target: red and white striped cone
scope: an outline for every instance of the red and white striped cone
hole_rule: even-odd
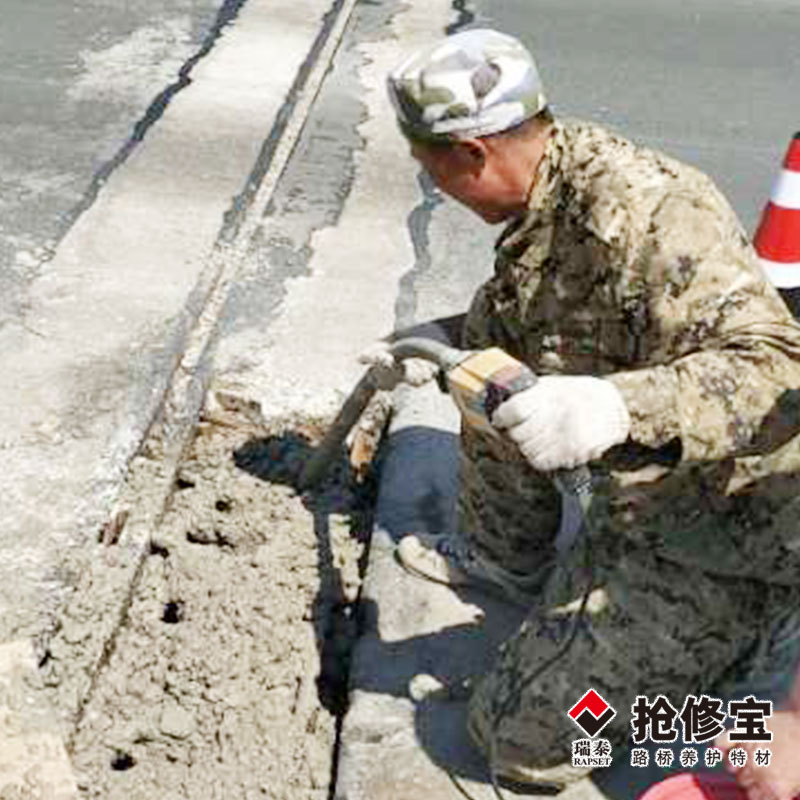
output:
[[[782,295],[794,314],[800,317],[800,131],[793,136],[783,163],[783,168],[771,191],[770,199],[764,211],[753,242],[765,272]]]

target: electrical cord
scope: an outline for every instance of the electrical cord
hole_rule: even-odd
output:
[[[560,470],[553,474],[553,479],[564,500],[564,512],[555,543],[557,554],[556,568],[581,534],[583,538],[584,567],[588,576],[588,584],[569,635],[563,646],[523,681],[519,689],[520,693],[566,654],[575,639],[591,593],[594,577],[590,541],[593,532],[590,523],[590,508],[592,497],[592,476],[587,464],[576,469]],[[469,353],[452,347],[441,342],[419,337],[407,337],[390,344],[390,351],[397,361],[412,357],[430,360],[438,364],[442,372],[447,373],[462,363]],[[497,800],[505,800],[498,784],[494,766],[496,753],[497,731],[502,720],[510,711],[509,697],[493,720],[489,740],[489,761],[491,784]],[[461,794],[469,800],[474,800],[449,770],[448,775]],[[484,409],[487,419],[491,420],[494,402],[487,396]],[[523,376],[527,373],[531,386],[537,378],[523,365],[519,365]],[[494,399],[502,401],[507,395]]]
[[[566,655],[576,638],[593,588],[594,580],[594,566],[591,549],[591,543],[593,532],[587,503],[584,507],[582,536],[583,566],[588,576],[588,581],[570,633],[563,645],[551,657],[541,664],[521,682],[518,693],[521,693],[543,674]],[[489,773],[491,785],[496,800],[507,800],[499,785],[495,768],[498,730],[503,718],[509,713],[516,696],[512,695],[501,706],[492,723],[489,741]],[[460,783],[454,773],[447,769],[448,777],[462,795],[469,800],[476,800]]]

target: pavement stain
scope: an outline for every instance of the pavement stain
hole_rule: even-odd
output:
[[[218,409],[200,419],[191,443],[174,476],[173,488],[160,522],[150,535],[123,620],[89,687],[68,678],[59,682],[57,664],[67,658],[81,658],[84,626],[63,616],[50,643],[45,665],[54,697],[69,707],[74,691],[86,692],[68,743],[81,798],[178,798],[258,796],[272,798],[324,798],[331,797],[339,717],[345,712],[349,658],[357,627],[354,602],[360,583],[359,567],[369,529],[373,486],[353,483],[342,464],[316,493],[298,494],[295,480],[323,429],[315,423],[274,426],[256,423],[240,412]],[[125,527],[111,544],[97,544],[108,551],[125,548]]]

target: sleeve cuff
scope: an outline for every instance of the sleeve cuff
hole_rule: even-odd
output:
[[[679,395],[678,377],[674,369],[666,366],[657,366],[650,368],[607,375],[605,379],[614,384],[620,393],[626,405],[630,419],[630,429],[629,438],[639,444],[654,448],[663,446],[675,438],[682,438],[682,429],[677,399]]]

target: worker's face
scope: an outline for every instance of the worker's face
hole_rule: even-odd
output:
[[[410,145],[411,155],[426,171],[439,189],[472,210],[491,225],[508,219],[512,212],[505,203],[495,172],[491,167],[492,154],[480,140],[471,140],[446,146],[432,145],[414,141]]]

